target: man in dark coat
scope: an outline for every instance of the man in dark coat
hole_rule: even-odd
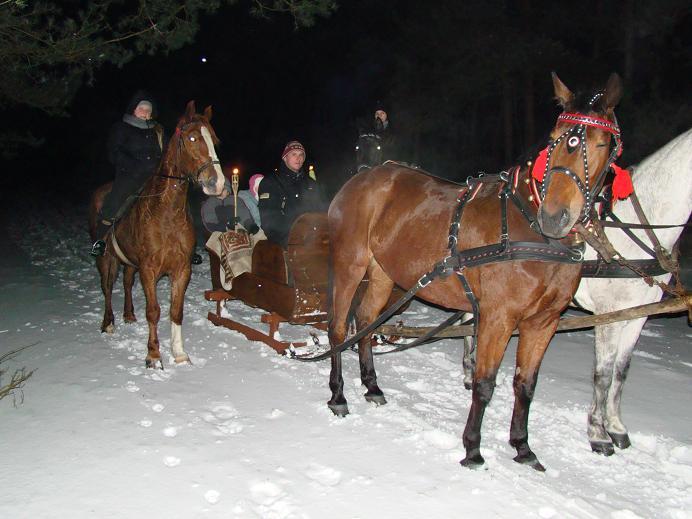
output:
[[[299,141],[290,141],[285,147],[282,156],[282,162],[278,170],[274,173],[264,177],[259,187],[259,208],[262,226],[268,239],[286,247],[289,231],[295,219],[306,212],[316,212],[325,211],[328,205],[326,200],[316,181],[306,174],[302,167],[305,161],[305,149]]]
[[[116,218],[123,212],[129,198],[136,194],[150,176],[156,171],[162,157],[165,142],[163,128],[153,119],[156,115],[156,107],[151,97],[142,91],[138,91],[132,98],[121,120],[115,123],[111,128],[107,145],[108,159],[114,170],[115,176],[111,192],[106,196],[99,218],[96,234],[99,239],[93,244],[91,254],[95,256],[104,255],[105,243],[102,239]]]

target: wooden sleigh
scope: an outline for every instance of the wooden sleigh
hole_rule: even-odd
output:
[[[258,242],[253,250],[251,271],[234,277],[231,290],[223,290],[219,276],[219,258],[210,252],[213,289],[205,292],[205,299],[216,302],[216,311],[208,313],[208,319],[217,326],[223,326],[244,334],[248,339],[263,342],[282,354],[290,345],[301,346],[306,344],[278,340],[274,337],[281,323],[308,325],[326,331],[329,244],[327,222],[327,215],[323,213],[306,213],[297,219],[290,230],[287,249],[267,240]],[[260,320],[269,326],[266,333],[222,315],[222,307],[227,300],[239,300],[246,304],[266,311]]]

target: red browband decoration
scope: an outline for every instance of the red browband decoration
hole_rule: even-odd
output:
[[[620,134],[620,129],[616,124],[606,119],[592,116],[586,116],[581,114],[564,112],[558,116],[558,121],[566,122],[572,124],[581,124],[599,128],[609,132],[614,135],[619,136]]]

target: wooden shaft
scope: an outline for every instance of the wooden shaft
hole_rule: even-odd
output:
[[[692,306],[692,294],[687,294],[682,297],[678,297],[664,301],[642,305],[603,314],[578,317],[562,318],[556,331],[564,331],[591,327],[620,321],[631,320],[652,315],[685,311],[689,311]],[[419,327],[384,325],[377,329],[375,333],[381,333],[385,335],[394,335],[406,337],[420,337],[433,327]],[[468,325],[450,326],[434,336],[439,338],[473,336],[473,325]],[[514,335],[518,335],[519,331],[515,330]]]

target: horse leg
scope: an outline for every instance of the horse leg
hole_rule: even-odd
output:
[[[620,341],[619,335],[620,323],[612,323],[614,324],[595,327],[595,339],[593,385],[593,393],[592,402],[588,417],[587,432],[592,451],[607,456],[613,455],[614,451],[612,442],[605,429],[606,402],[613,377],[613,373],[617,348]]]
[[[472,389],[474,373],[475,371],[476,359],[475,338],[472,336],[466,336],[463,338],[464,344],[464,350],[462,363],[464,375],[463,381],[464,383],[465,389],[470,390]],[[464,322],[473,317],[473,313],[466,313],[461,316],[461,321]]]
[[[116,258],[107,252],[105,255],[97,258],[96,262],[98,270],[100,274],[101,286],[105,301],[104,314],[101,327],[101,333],[105,332],[110,334],[114,333],[114,316],[112,308],[112,291],[118,272],[118,262]]]
[[[137,321],[134,310],[132,295],[132,290],[134,283],[136,268],[126,265],[124,266],[123,283],[125,296],[123,318],[125,322],[132,323]]]
[[[647,319],[643,318],[623,323],[619,339],[610,388],[607,397],[605,411],[605,418],[606,430],[615,445],[621,449],[628,448],[631,444],[626,427],[621,420],[621,400],[623,387],[628,374],[633,350]]]
[[[347,320],[353,297],[367,269],[367,263],[348,261],[352,256],[341,261],[334,259],[331,304],[331,316],[328,333],[330,344],[332,348],[344,342],[347,331]],[[342,360],[341,352],[331,355],[331,368],[329,384],[332,396],[327,405],[335,415],[343,417],[349,413],[346,399],[343,393]],[[332,254],[332,259],[336,255]]]
[[[356,313],[357,330],[363,329],[375,320],[387,303],[394,285],[393,281],[386,275],[379,264],[372,258],[368,267],[368,286]],[[378,405],[387,404],[383,393],[377,383],[377,377],[374,367],[371,341],[368,336],[360,340],[358,348],[361,380],[367,391],[364,395],[365,399]]]
[[[495,386],[497,371],[504,355],[505,349],[514,328],[515,321],[502,314],[499,308],[487,307],[481,307],[478,328],[477,360],[472,389],[472,403],[463,435],[463,443],[466,450],[466,457],[460,462],[464,467],[475,468],[484,464],[484,459],[480,453],[481,435],[481,426],[485,410],[492,397]]]
[[[172,354],[176,363],[190,362],[189,356],[184,350],[183,346],[182,327],[184,300],[185,293],[191,277],[191,268],[189,262],[186,262],[180,271],[171,276],[171,306],[170,310],[171,330],[171,344]]]
[[[513,384],[515,399],[510,431],[510,443],[517,451],[517,455],[513,460],[519,463],[526,464],[539,471],[545,471],[544,466],[540,463],[528,445],[528,421],[530,406],[533,398],[540,366],[547,348],[559,322],[559,312],[547,311],[520,322],[518,326],[519,330],[519,342],[517,350],[515,374]]]
[[[146,302],[146,316],[149,328],[149,334],[147,346],[148,351],[145,362],[147,368],[153,368],[158,366],[163,369],[160,353],[160,348],[157,330],[158,323],[160,318],[160,307],[157,300],[156,286],[157,280],[153,273],[146,269],[140,269],[140,280],[145,294]]]

